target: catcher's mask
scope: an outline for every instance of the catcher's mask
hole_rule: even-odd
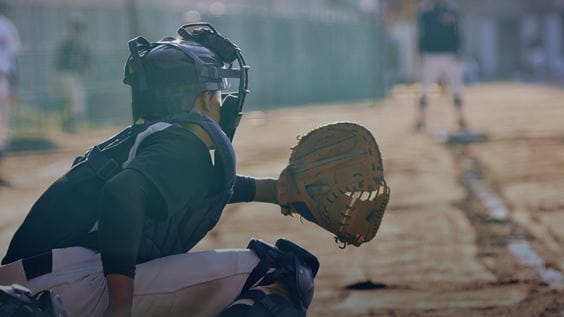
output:
[[[223,104],[221,108],[221,115],[220,126],[231,140],[241,118],[246,95],[249,93],[248,86],[248,73],[249,67],[246,63],[239,48],[227,38],[217,32],[210,23],[192,23],[181,26],[178,30],[180,39],[170,37],[154,43],[150,42],[141,36],[128,41],[130,55],[125,65],[124,78],[124,83],[132,87],[133,95],[133,102],[132,109],[134,122],[141,118],[160,118],[187,110],[174,103],[168,104],[149,102],[144,102],[148,93],[156,94],[167,89],[168,96],[187,96],[192,102],[203,92],[229,89],[228,78],[234,78],[239,80],[238,91],[222,93]],[[234,69],[234,62],[238,64]]]

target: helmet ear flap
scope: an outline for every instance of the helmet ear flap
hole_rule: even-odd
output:
[[[150,92],[148,89],[142,90],[133,87],[131,88],[132,94],[132,110],[133,122],[135,123],[144,116],[150,111],[150,107],[149,103],[151,99],[150,96]]]

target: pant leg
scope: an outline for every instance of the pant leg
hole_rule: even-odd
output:
[[[11,100],[10,87],[9,82],[7,77],[0,75],[0,153],[7,149],[9,138],[9,132],[11,117]]]
[[[6,149],[8,145],[9,136],[9,132],[10,114],[9,105],[2,104],[0,100],[0,153],[4,152]]]
[[[250,273],[259,262],[258,258],[252,250],[223,250],[189,253],[160,258],[137,266],[137,271],[135,281],[135,292],[133,310],[133,316],[216,316],[230,305],[240,293]]]
[[[69,132],[74,132],[76,128],[76,124],[77,120],[81,119],[84,113],[85,104],[84,97],[85,99],[84,87],[81,78],[76,74],[68,72],[60,72],[58,76],[59,89],[64,100],[63,121],[63,129]]]
[[[451,93],[456,97],[461,98],[463,93],[464,87],[463,74],[462,63],[459,59],[455,54],[449,54],[445,62],[447,70],[446,73],[448,86]]]
[[[86,95],[85,90],[84,83],[80,75],[76,74],[69,74],[69,77],[73,80],[69,83],[68,90],[70,102],[70,114],[74,120],[78,120],[83,119],[86,109]]]
[[[61,297],[64,306],[71,316],[102,316],[107,306],[108,301],[105,280],[103,273],[99,254],[89,249],[78,247],[53,250],[52,272],[29,280],[26,279],[21,260],[5,265],[0,267],[0,284],[6,285],[19,284],[29,289],[34,293],[48,289],[53,291]]]
[[[437,56],[434,54],[426,54],[422,56],[422,62],[421,85],[421,93],[422,97],[426,97],[429,95],[432,85],[436,83],[439,79],[440,69]]]
[[[216,316],[233,302],[239,294],[250,273],[260,261],[253,251],[245,249],[243,250],[223,250],[189,253],[160,258],[138,265],[136,271],[133,310],[133,316]],[[28,288],[34,293],[48,288],[61,296],[64,304],[71,316],[102,316],[108,305],[108,297],[105,279],[99,254],[84,248],[74,247],[62,249],[53,250],[53,272],[27,281],[20,261],[0,267],[0,284],[9,284],[18,283]]]

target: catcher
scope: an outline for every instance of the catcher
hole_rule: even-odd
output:
[[[93,147],[83,156],[76,159],[71,170],[58,180],[39,198],[14,236],[0,268],[0,285],[21,284],[33,293],[48,289],[58,294],[71,316],[304,316],[311,302],[319,263],[315,256],[288,240],[280,239],[273,245],[253,239],[245,250],[221,250],[192,253],[188,252],[216,225],[227,203],[255,201],[281,204],[284,214],[297,213],[334,233],[341,243],[358,245],[371,239],[377,230],[389,196],[389,190],[384,181],[381,159],[375,140],[366,129],[351,123],[340,123],[320,128],[305,135],[293,151],[289,165],[282,173],[280,179],[259,179],[235,175],[235,156],[231,142],[241,116],[247,90],[247,66],[239,48],[208,24],[188,24],[179,29],[180,38],[166,38],[153,44],[141,37],[129,41],[130,56],[126,62],[124,82],[132,87],[132,108],[134,124],[110,139]],[[239,79],[238,92],[221,96],[229,78]],[[25,291],[9,290],[7,294],[25,294]]]

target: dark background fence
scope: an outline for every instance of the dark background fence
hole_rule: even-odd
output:
[[[382,21],[377,15],[345,10],[327,10],[306,14],[261,10],[231,10],[227,8],[222,15],[199,11],[202,20],[210,22],[241,47],[251,68],[251,95],[248,100],[249,108],[264,109],[298,104],[373,99],[381,97],[391,85],[388,64],[386,38]],[[8,14],[18,28],[23,46],[19,59],[20,103],[15,127],[41,131],[48,126],[47,120],[61,111],[63,101],[56,92],[54,81],[55,75],[54,62],[56,48],[66,35],[69,21],[79,19],[86,24],[85,38],[91,50],[92,66],[84,77],[88,96],[87,120],[96,123],[124,123],[130,120],[130,105],[129,88],[121,83],[124,63],[128,53],[126,44],[131,35],[126,2],[117,1],[99,2],[14,1],[9,3]],[[189,4],[177,3],[168,5],[158,2],[137,4],[137,16],[140,32],[150,40],[155,41],[167,35],[174,35],[178,26],[186,22],[186,16],[196,11]]]

